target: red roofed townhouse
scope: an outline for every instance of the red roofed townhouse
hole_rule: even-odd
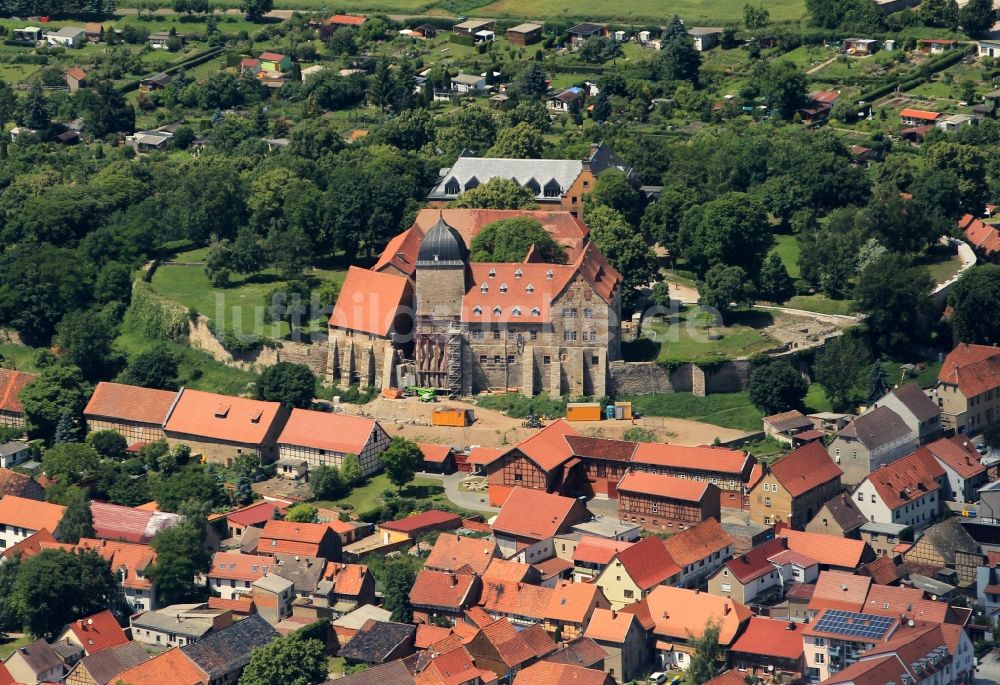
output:
[[[417,575],[409,594],[409,600],[412,607],[414,621],[418,623],[430,623],[438,621],[446,621],[451,624],[457,623],[466,609],[476,604],[483,583],[477,575],[462,574],[421,569]]]
[[[943,116],[941,113],[910,108],[906,108],[900,111],[900,123],[905,126],[917,126],[930,124],[934,123]]]
[[[178,396],[178,392],[107,382],[99,382],[83,412],[88,431],[111,430],[121,434],[129,445],[156,441],[164,437],[163,426]]]
[[[236,458],[244,454],[253,454],[264,464],[275,461],[278,453],[276,441],[288,417],[288,412],[278,403],[229,396],[182,388],[175,403],[164,424],[164,432],[168,442],[188,444],[194,453],[200,453],[210,461],[230,466]]]
[[[275,559],[270,556],[251,555],[234,552],[218,552],[213,556],[211,568],[205,575],[209,588],[216,592],[224,599],[231,599],[250,595],[253,582],[269,572],[273,572],[276,564]]]
[[[5,550],[43,529],[54,533],[66,509],[64,506],[10,495],[0,498],[0,550]]]
[[[934,522],[942,508],[942,502],[947,491],[947,477],[945,471],[928,450],[922,448],[873,472],[854,491],[853,496],[858,507],[871,522],[909,526],[921,529]]]
[[[23,406],[19,398],[20,393],[28,383],[36,379],[38,375],[9,369],[0,369],[0,426],[25,428],[25,420]]]
[[[722,650],[728,650],[749,621],[751,613],[747,607],[731,600],[695,590],[660,585],[652,591],[644,601],[648,605],[650,615],[654,623],[655,651],[658,668],[687,670],[690,665],[693,648],[688,645],[693,636],[699,636],[704,632],[706,624],[710,621],[718,622],[720,628],[718,641]]]
[[[575,456],[583,460],[585,480],[583,494],[590,496],[601,496],[616,497],[616,486],[628,469],[628,465],[638,443],[620,440],[613,440],[575,435],[567,435],[565,439],[570,446]]]
[[[345,456],[353,454],[357,457],[362,475],[368,476],[380,470],[381,465],[377,456],[389,445],[390,438],[378,422],[372,419],[345,414],[341,412],[334,413],[301,409],[293,409],[277,440],[280,460],[293,459],[305,461],[310,469],[322,465],[341,467]]]
[[[156,561],[156,553],[149,545],[85,538],[81,538],[77,547],[94,550],[109,563],[112,574],[115,578],[124,601],[132,613],[157,609],[159,605],[154,584],[147,574],[149,567]]]
[[[594,610],[584,636],[591,639],[606,650],[605,670],[620,682],[628,682],[642,676],[646,669],[650,653],[648,648],[646,631],[634,614],[599,608]]]
[[[494,673],[505,682],[509,682],[517,672],[556,650],[557,645],[541,626],[532,626],[519,631],[506,617],[481,626],[477,633],[465,646],[474,659],[477,665]]]
[[[333,561],[339,561],[341,552],[340,538],[329,526],[319,523],[305,523],[271,520],[266,523],[261,533],[257,548],[258,555],[286,554],[315,557]]]
[[[630,471],[625,474],[617,485],[619,521],[635,523],[648,530],[667,532],[685,529],[709,518],[720,519],[720,490],[714,484],[652,473]]]
[[[486,467],[490,496],[490,505],[501,506],[513,488],[530,488],[538,491],[561,494],[575,494],[582,476],[582,466],[580,460],[575,458],[573,449],[567,440],[567,436],[577,436],[576,431],[565,421],[557,420],[510,449],[499,458],[489,463]]]
[[[421,468],[426,471],[440,473],[452,473],[456,470],[455,463],[455,457],[452,448],[447,445],[427,443],[418,443],[423,459]]]
[[[69,624],[58,637],[56,642],[79,645],[88,656],[109,648],[124,644],[130,641],[110,610],[104,610],[87,617],[76,620]]]
[[[808,608],[811,616],[815,616],[825,609],[844,611],[861,612],[864,607],[868,592],[872,582],[870,577],[838,571],[824,571],[819,574],[814,591],[809,603]]]
[[[590,519],[590,515],[583,503],[575,499],[526,488],[515,487],[504,502],[500,512],[492,524],[494,535],[503,557],[527,563],[533,563],[554,555],[553,535],[567,531],[571,525]]]
[[[739,670],[759,678],[774,678],[776,682],[795,681],[801,677],[804,672],[804,652],[802,636],[803,625],[752,615],[742,635],[731,646],[729,656],[731,663]]]
[[[543,612],[543,627],[551,634],[563,642],[570,641],[582,636],[588,625],[593,612],[598,609],[610,609],[610,604],[599,586],[592,583],[575,583],[561,580],[555,587]]]
[[[442,649],[443,645],[435,645],[430,653],[432,657],[428,663],[423,660],[417,661],[417,670],[413,677],[416,685],[482,685],[486,683],[492,683],[496,681],[496,674],[478,668],[468,651],[460,645]]]
[[[966,436],[959,435],[948,438],[942,438],[925,445],[920,449],[928,452],[944,470],[946,476],[945,487],[945,496],[948,500],[963,503],[973,503],[979,501],[978,489],[988,483],[988,474],[975,447]]]
[[[102,539],[147,544],[160,532],[180,522],[181,518],[178,514],[152,511],[94,501],[90,507],[93,521],[94,537]]]
[[[24,539],[12,546],[5,548],[0,554],[0,558],[9,559],[18,556],[25,560],[37,555],[45,548],[58,543],[54,536],[47,529],[44,528]]]
[[[0,497],[11,495],[40,501],[44,501],[46,496],[44,488],[35,480],[29,476],[7,468],[0,468]]]
[[[784,529],[778,534],[785,539],[790,550],[803,554],[817,561],[821,570],[839,570],[854,572],[862,564],[875,560],[875,554],[866,542],[827,534],[806,532]]]
[[[654,588],[660,585],[677,583],[680,577],[681,568],[673,559],[660,539],[654,536],[650,536],[617,552],[594,581],[608,600],[611,607],[617,609],[641,600]]]
[[[781,538],[772,540],[728,561],[709,578],[707,587],[711,594],[732,599],[742,604],[761,603],[765,604],[772,600],[780,599],[783,594],[784,578],[779,564],[774,563],[769,559],[782,552],[787,551],[785,541]]]
[[[180,648],[175,647],[162,653],[143,663],[128,669],[119,674],[113,682],[119,681],[131,685],[209,685],[210,680],[209,675],[184,655]]]
[[[963,234],[966,242],[973,246],[979,255],[987,260],[995,262],[1000,254],[1000,231],[993,225],[984,222],[970,214],[965,214],[958,222],[958,228]]]
[[[554,591],[554,589],[517,581],[495,580],[488,577],[483,579],[479,606],[494,619],[506,618],[515,625],[526,626],[543,623],[544,615]]]
[[[544,661],[532,665],[519,672],[514,678],[513,685],[550,685],[554,683],[571,683],[575,685],[613,685],[614,679],[603,671],[570,664]]]
[[[693,588],[704,587],[709,576],[733,556],[733,539],[714,518],[708,520],[670,537],[663,543],[673,560],[682,570],[676,583],[682,587]]]
[[[344,386],[356,383],[363,389],[370,387],[382,388],[399,386],[395,375],[395,365],[400,359],[395,344],[395,337],[412,335],[413,323],[412,316],[414,295],[412,282],[405,277],[351,266],[348,271],[328,323],[330,336],[330,379]]]
[[[766,525],[784,523],[796,530],[803,530],[817,512],[831,499],[842,492],[841,480],[842,470],[833,462],[821,440],[805,444],[769,466],[764,466],[762,478],[751,488],[749,495],[751,520]]]
[[[439,510],[429,510],[397,520],[383,523],[378,526],[384,544],[390,544],[403,540],[411,540],[416,541],[419,537],[436,531],[453,530],[462,527],[462,520],[459,515]]]
[[[321,577],[320,586],[326,583],[331,584],[327,597],[327,604],[335,613],[342,615],[366,604],[372,604],[376,601],[375,594],[375,580],[367,565],[327,562]],[[301,612],[296,608],[295,613],[306,615],[306,612]],[[319,619],[323,615],[317,615],[313,618]]]
[[[579,538],[572,550],[571,560],[574,566],[574,574],[577,580],[585,582],[599,575],[615,558],[619,552],[633,545],[633,541],[618,540],[588,535],[581,536],[574,533],[568,538],[560,537],[557,541],[561,548],[557,551],[561,558],[566,555],[561,549],[568,541],[571,545],[574,538]]]
[[[973,345],[961,343],[946,356],[938,375],[938,382],[932,393],[932,398],[942,410],[941,420],[943,429],[973,435],[981,431],[984,426],[1000,418],[1000,348],[983,345]]]
[[[424,562],[424,568],[438,571],[468,573],[482,576],[492,561],[498,557],[499,551],[496,541],[491,538],[476,538],[444,532],[439,535],[430,553]]]
[[[721,490],[720,507],[740,510],[745,508],[744,489],[749,483],[756,459],[746,452],[718,447],[691,447],[672,444],[650,443],[638,443],[630,463],[631,470],[656,473],[712,483]]]
[[[251,527],[262,528],[270,520],[283,517],[288,505],[282,502],[264,500],[242,508],[231,511],[224,515],[226,522],[226,537],[236,539],[241,538],[246,529]]]

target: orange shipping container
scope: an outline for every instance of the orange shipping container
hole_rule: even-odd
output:
[[[572,421],[600,421],[602,417],[602,411],[600,403],[571,403],[567,405],[567,412],[566,419]]]
[[[463,427],[468,426],[470,422],[469,411],[465,409],[446,407],[439,407],[434,410],[432,417],[432,425],[439,426]]]

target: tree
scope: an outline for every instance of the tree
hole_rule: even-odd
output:
[[[412,611],[409,601],[409,595],[416,578],[416,573],[407,559],[394,559],[386,563],[381,580],[384,589],[383,594],[383,607],[392,612],[390,620],[395,622],[408,623],[412,620]]]
[[[476,235],[471,244],[470,257],[473,262],[522,262],[533,245],[540,261],[548,263],[565,263],[566,257],[563,247],[553,239],[537,219],[515,218],[496,221],[487,225]]]
[[[876,360],[870,367],[867,379],[866,401],[871,404],[882,398],[889,390],[888,378],[885,369],[880,360]]]
[[[957,339],[964,343],[989,345],[1000,343],[1000,318],[996,314],[997,303],[1000,302],[1000,265],[986,264],[965,271],[953,287],[949,299],[951,310],[951,322]]]
[[[718,622],[710,619],[706,624],[704,630],[700,636],[696,637],[689,634],[688,644],[693,649],[688,670],[688,676],[693,685],[700,685],[714,678],[718,673],[721,654],[719,643],[720,626]]]
[[[154,499],[158,502],[160,510],[167,512],[177,512],[183,504],[191,500],[207,503],[213,505],[223,501],[221,488],[218,480],[200,464],[193,464],[161,479],[153,488]]]
[[[60,416],[53,439],[54,446],[66,443],[74,443],[79,442],[79,428],[75,423],[73,416],[69,413],[65,413]]]
[[[770,20],[770,13],[763,3],[757,5],[747,2],[743,8],[743,12],[744,24],[748,30],[753,30],[766,27]]]
[[[306,365],[289,362],[280,362],[265,369],[256,384],[257,399],[280,402],[287,408],[305,408],[309,407],[315,394],[315,378],[311,370]]]
[[[991,450],[1000,449],[1000,422],[994,421],[986,425],[981,432],[984,444]],[[2,587],[2,578],[0,578],[0,587]],[[2,596],[2,591],[0,591],[0,596]],[[2,629],[2,624],[0,624],[0,629]]]
[[[92,88],[80,89],[74,98],[78,101],[78,107],[86,123],[86,128],[95,139],[102,139],[110,134],[122,132],[131,133],[135,128],[135,112],[133,106],[127,102],[121,91],[109,80],[101,80]]]
[[[926,152],[927,164],[929,168],[953,172],[958,179],[962,211],[979,216],[989,196],[989,190],[986,175],[987,162],[982,150],[975,146],[947,141],[941,141],[929,146]]]
[[[251,651],[250,659],[239,680],[239,685],[269,685],[280,682],[284,685],[310,685],[323,682],[327,677],[327,667],[324,644],[320,640],[304,638],[297,633],[292,633]]]
[[[771,246],[773,238],[766,211],[755,197],[742,193],[735,192],[724,194],[700,206],[694,206],[685,213],[681,223],[678,241],[683,254],[698,273],[703,275],[712,265],[721,264],[742,267],[752,280],[756,278],[764,258]]]
[[[675,81],[687,81],[696,87],[699,82],[699,73],[701,62],[700,55],[694,46],[693,40],[676,14],[664,34],[664,44],[661,50],[651,61],[651,67],[654,78],[658,80]]]
[[[273,7],[273,0],[242,0],[241,7],[248,20],[253,21],[259,21],[266,13],[270,12]]]
[[[173,604],[198,597],[201,591],[195,580],[196,575],[208,570],[211,558],[204,542],[205,536],[205,520],[186,517],[184,520],[160,532],[151,540],[150,545],[157,554],[155,563],[147,571],[147,575],[156,587],[157,596],[161,604],[166,605]]]
[[[596,97],[593,104],[593,108],[591,112],[591,117],[598,122],[604,122],[609,120],[612,114],[612,105],[609,97],[605,90],[601,90]]]
[[[755,290],[752,282],[741,267],[718,264],[709,269],[705,276],[704,282],[700,287],[700,296],[699,303],[705,307],[710,307],[718,311],[723,318],[731,311],[733,306],[739,308],[746,307],[752,304]]]
[[[866,314],[865,325],[871,331],[876,347],[882,351],[896,350],[926,334],[925,323],[928,318],[930,301],[929,296],[933,283],[926,269],[912,264],[906,257],[890,253],[864,269],[859,278],[855,290],[858,310]]]
[[[882,22],[881,17],[875,3],[870,0],[806,0],[805,4],[810,18],[810,23],[814,26],[831,29],[842,29],[849,32],[856,32],[861,33],[875,30],[881,27]]]
[[[157,345],[150,349],[140,352],[129,360],[118,380],[122,383],[150,388],[169,390],[175,390],[179,387],[178,370],[178,360],[175,354],[164,345]]]
[[[114,367],[117,362],[112,346],[116,333],[114,326],[99,317],[95,317],[92,312],[75,311],[67,314],[58,326],[58,344],[67,360],[78,367],[87,380],[94,381],[107,376],[107,372]]]
[[[539,98],[543,96],[547,93],[549,88],[547,75],[538,62],[532,61],[523,69],[518,74],[513,84],[515,89],[524,95],[533,98]]]
[[[996,20],[996,13],[993,6],[992,0],[969,0],[959,13],[959,21],[963,30],[972,37],[980,37],[991,29]]]
[[[616,169],[607,169],[599,174],[590,199],[596,204],[606,206],[621,213],[631,225],[639,224],[642,212],[642,201],[638,192],[623,172]]]
[[[749,380],[748,391],[751,402],[767,416],[793,409],[801,409],[808,389],[808,384],[801,374],[785,361],[775,361],[759,367],[752,372]]]
[[[124,437],[114,430],[99,430],[90,433],[86,439],[86,443],[92,447],[102,458],[120,460],[124,458],[128,444]]]
[[[776,253],[772,253],[766,260],[761,269],[759,277],[760,287],[760,293],[763,298],[772,302],[783,302],[794,293],[794,284],[780,256]]]
[[[317,520],[317,508],[304,502],[300,502],[289,507],[286,511],[284,519],[291,522],[308,523],[315,523]]]
[[[363,478],[358,457],[353,454],[347,454],[343,457],[340,470],[341,475],[346,486],[350,487],[359,484]]]
[[[347,494],[347,487],[339,469],[335,466],[321,465],[309,470],[308,478],[311,489],[316,497],[323,500],[336,500]]]
[[[776,62],[765,61],[757,64],[751,74],[750,82],[752,87],[766,100],[772,109],[778,111],[781,117],[786,120],[792,119],[798,109],[806,102],[807,81],[804,73],[792,62],[783,60]]]
[[[65,511],[53,534],[61,543],[72,544],[77,544],[81,538],[91,538],[95,535],[89,499],[84,491],[77,487],[71,487],[68,496],[68,503]]]
[[[626,299],[634,297],[636,288],[655,280],[657,272],[657,262],[652,250],[640,233],[630,226],[620,213],[608,207],[602,206],[593,206],[586,211],[585,221],[591,230],[591,238],[612,265],[623,277],[623,292]]]
[[[960,13],[956,0],[925,0],[920,5],[917,11],[919,17],[926,25],[954,30],[958,29]]]
[[[450,205],[454,207],[477,209],[537,209],[536,197],[532,190],[518,184],[510,178],[496,177],[470,190],[466,191]]]
[[[32,82],[25,100],[22,105],[17,123],[30,129],[43,130],[49,127],[51,118],[48,109],[48,105],[40,82],[36,80]]]
[[[820,384],[836,412],[847,410],[859,399],[858,389],[861,384],[863,375],[870,361],[870,351],[861,337],[848,331],[843,335],[828,341],[816,357],[813,371],[816,382]]]
[[[665,188],[657,201],[647,206],[640,221],[640,229],[645,239],[652,243],[656,243],[673,253],[677,249],[680,226],[685,209],[690,200],[679,190],[672,188]]]
[[[43,370],[39,377],[24,388],[19,397],[24,408],[29,436],[51,439],[61,417],[67,413],[74,417],[80,417],[90,395],[91,389],[76,366],[60,364]]]
[[[50,479],[67,484],[75,484],[81,482],[96,472],[101,457],[91,445],[78,443],[63,443],[46,450],[42,458],[42,466],[45,473]]]
[[[71,553],[60,549],[47,549],[34,556],[21,562],[11,591],[10,604],[26,631],[37,637],[53,638],[67,623],[116,605],[117,587],[106,561],[94,551],[87,551]]]
[[[108,262],[98,274],[94,292],[96,301],[102,304],[113,301],[128,302],[130,298],[132,282],[132,275],[127,267],[117,262]]]
[[[410,482],[419,468],[423,459],[421,450],[417,444],[404,438],[397,436],[392,438],[388,446],[380,453],[379,458],[385,469],[391,483],[397,487],[397,491],[401,494],[403,486]]]
[[[12,601],[13,590],[20,564],[21,554],[14,554],[0,565],[0,633],[8,633],[22,630],[22,624]]]
[[[539,159],[542,155],[544,141],[541,132],[531,124],[527,122],[521,122],[512,127],[504,128],[498,132],[495,143],[488,153],[490,157],[520,159]]]
[[[300,277],[308,266],[313,256],[313,246],[309,237],[301,227],[296,226],[285,228],[273,225],[268,232],[264,245],[265,250],[270,256],[270,265],[277,270],[282,278],[288,280]]]

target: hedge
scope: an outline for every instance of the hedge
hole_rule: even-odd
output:
[[[154,292],[148,282],[138,281],[134,283],[131,301],[124,317],[125,329],[148,338],[173,341],[186,334],[188,326],[188,311],[185,307]]]

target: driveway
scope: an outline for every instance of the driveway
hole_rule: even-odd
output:
[[[447,498],[454,504],[462,508],[487,513],[494,513],[499,512],[499,508],[488,505],[488,494],[484,492],[472,492],[459,489],[459,483],[470,474],[462,472],[444,475],[439,473],[419,472],[418,476],[442,481]]]
[[[973,681],[974,685],[995,685],[1000,682],[1000,650],[995,650],[984,656],[975,673]]]

